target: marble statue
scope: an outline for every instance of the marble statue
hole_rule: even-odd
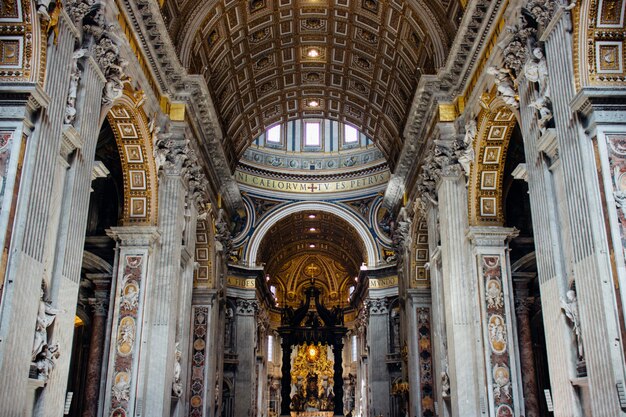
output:
[[[538,84],[541,92],[545,95],[549,95],[547,82],[548,74],[547,63],[541,47],[535,47],[532,51],[533,58],[529,59],[524,68],[524,75],[529,81]]]
[[[50,16],[48,11],[52,0],[36,0],[37,8],[37,13],[40,14],[43,20],[48,21],[50,20]]]
[[[503,307],[503,298],[501,288],[499,283],[494,280],[490,280],[487,284],[486,295],[486,299],[488,308],[499,308]]]
[[[548,123],[552,120],[551,102],[549,98],[545,95],[539,97],[535,100],[529,104],[529,107],[536,109],[539,113],[538,125],[542,134],[546,131],[548,127]]]
[[[34,363],[35,363],[38,373],[38,379],[42,380],[47,381],[49,377],[51,371],[54,369],[56,360],[58,359],[60,355],[58,342],[49,346],[45,345],[37,356]]]
[[[469,181],[469,177],[471,170],[471,165],[475,159],[474,142],[477,135],[477,123],[475,119],[471,119],[465,126],[465,137],[464,135],[462,150],[459,151],[458,157],[458,161],[462,168]]]
[[[112,387],[112,393],[115,400],[119,402],[124,401],[128,401],[130,397],[130,383],[127,373],[123,373],[124,375],[117,375],[115,384]]]
[[[451,388],[450,383],[449,376],[447,370],[441,372],[441,386],[442,396],[445,397],[449,397]]]
[[[584,353],[582,336],[580,326],[580,320],[579,315],[578,302],[575,290],[571,289],[566,294],[565,298],[561,297],[560,304],[561,304],[561,308],[571,323],[574,334],[576,338],[577,352],[579,361],[584,360]]]
[[[64,124],[72,126],[75,120],[77,111],[76,106],[77,92],[82,73],[78,65],[78,60],[84,56],[87,50],[83,48],[77,50],[73,53],[72,60],[70,78],[70,83],[66,105]]]
[[[181,358],[182,354],[178,341],[176,344],[175,353],[174,374],[172,388],[172,392],[174,396],[180,398],[183,392],[183,384],[181,378],[181,374],[182,370],[181,365]]]
[[[48,344],[48,327],[50,327],[54,321],[57,314],[64,312],[65,310],[53,308],[50,302],[45,299],[45,290],[46,286],[44,281],[42,284],[40,291],[40,298],[34,339],[31,358],[33,362]]]
[[[487,69],[487,73],[495,76],[495,82],[498,91],[503,100],[509,107],[517,109],[519,106],[517,95],[511,73],[508,69],[491,66]]]

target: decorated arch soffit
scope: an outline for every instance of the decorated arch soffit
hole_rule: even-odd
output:
[[[379,192],[372,192],[351,198],[335,200],[319,201],[296,201],[289,199],[274,198],[263,194],[248,192],[244,192],[243,199],[245,210],[233,218],[233,241],[235,249],[231,254],[230,263],[248,266],[259,265],[258,259],[261,248],[261,241],[268,232],[273,228],[275,223],[279,221],[288,214],[300,212],[315,213],[319,211],[332,214],[346,220],[356,233],[354,242],[364,242],[363,251],[365,256],[358,262],[358,266],[363,262],[371,266],[387,265],[395,262],[391,238],[391,228],[392,214],[383,204],[383,195]],[[336,250],[339,253],[344,249],[340,247]],[[348,246],[355,246],[351,241]],[[308,226],[315,227],[315,223]],[[285,240],[278,240],[284,244]]]
[[[203,75],[210,87],[226,136],[231,138],[232,153],[239,159],[250,142],[275,123],[304,118],[322,118],[349,123],[374,139],[392,166],[402,147],[402,131],[414,92],[422,74],[432,74],[444,64],[455,29],[453,23],[460,9],[459,2],[375,0],[346,1],[342,0],[321,1],[257,0],[235,2],[221,1],[164,2],[163,13],[170,22],[170,35],[179,41],[177,48],[182,61],[191,73]]]
[[[482,102],[489,105],[478,114],[478,134],[474,145],[476,158],[472,166],[468,186],[469,221],[471,225],[502,225],[504,221],[502,186],[506,156],[511,135],[517,122],[516,115],[497,98],[494,93],[483,95]]]
[[[215,277],[214,264],[215,254],[214,235],[212,222],[207,219],[202,219],[197,222],[196,234],[195,257],[197,264],[194,274],[194,287],[214,288],[216,283]]]
[[[122,165],[124,188],[124,208],[122,220],[122,225],[157,225],[158,199],[158,183],[153,155],[152,140],[148,125],[146,116],[142,108],[135,102],[135,98],[125,90],[124,95],[115,103],[107,115],[108,120],[114,133]]]
[[[29,0],[4,0],[0,8],[0,81],[37,83],[43,86],[47,49],[47,42],[48,22],[40,22],[40,17],[33,7],[33,3]]]
[[[283,218],[271,226],[260,242],[256,264],[264,266],[264,270],[269,279],[269,285],[274,285],[277,289],[277,300],[290,304],[299,304],[303,294],[303,289],[311,280],[315,280],[316,284],[322,291],[322,299],[331,303],[346,302],[349,296],[348,287],[355,284],[353,278],[358,275],[359,268],[366,256],[366,250],[363,241],[351,224],[335,214],[321,211],[305,210],[295,212]]]
[[[623,34],[625,26],[626,0],[588,0],[575,2],[576,6],[572,11],[574,31],[574,53],[576,83],[578,87],[595,86],[622,86],[626,78],[626,66],[624,54],[624,38]]]

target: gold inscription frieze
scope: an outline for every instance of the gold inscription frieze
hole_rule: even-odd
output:
[[[398,285],[398,278],[397,276],[393,276],[391,277],[374,279],[370,278],[369,281],[369,288],[372,289],[381,289],[390,288]]]
[[[256,284],[255,279],[249,279],[236,277],[232,276],[228,276],[227,279],[227,285],[233,287],[248,289],[252,289],[256,288]]]
[[[375,174],[347,180],[329,181],[293,181],[274,179],[248,173],[237,170],[236,174],[236,178],[239,183],[257,188],[274,191],[307,194],[319,194],[359,190],[386,184],[389,181],[390,175],[388,171]]]

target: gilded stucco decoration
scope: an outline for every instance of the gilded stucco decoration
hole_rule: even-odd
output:
[[[306,381],[308,374],[314,374],[318,376],[318,382],[319,388],[321,391],[323,380],[332,381],[334,373],[333,365],[334,361],[329,359],[329,354],[328,345],[319,344],[299,345],[296,347],[297,351],[297,355],[294,361],[291,373],[291,380],[292,384],[296,384]]]
[[[626,9],[626,0],[589,0],[577,2],[576,7],[572,10],[574,29],[574,58],[577,87],[608,85],[621,86],[626,80],[626,65],[624,53],[624,24]]]
[[[490,95],[486,93],[482,99],[482,103],[491,103],[491,107],[482,111],[478,118],[478,132],[474,146],[476,158],[471,170],[468,185],[469,220],[471,225],[501,225],[504,221],[504,212],[502,203],[502,186],[506,156],[510,138],[517,122],[516,116],[512,111]]]
[[[448,17],[458,12],[457,2],[442,3],[430,1],[402,2],[395,0],[335,0],[295,2],[291,1],[262,0],[244,2],[210,1],[201,4],[191,1],[183,5],[167,1],[163,11],[167,20],[171,20],[170,33],[177,41],[181,59],[191,73],[203,75],[211,89],[219,115],[226,131],[228,153],[240,157],[250,142],[273,124],[303,118],[324,118],[350,123],[374,140],[392,164],[402,148],[402,130],[414,91],[422,74],[431,74],[444,64],[454,29],[454,20]]]
[[[4,0],[0,6],[0,80],[14,82],[26,82],[43,84],[47,50],[47,33],[49,21],[42,18],[33,7],[33,3],[29,0]],[[58,22],[58,12],[55,17]]]
[[[411,265],[414,273],[410,282],[410,288],[422,288],[430,286],[430,276],[428,268],[429,257],[428,230],[426,220],[422,217],[418,217],[414,222],[415,226],[414,231]]]
[[[152,132],[150,132],[145,114],[142,108],[136,107],[134,96],[126,91],[108,113],[107,118],[114,132],[122,165],[124,188],[124,209],[122,223],[126,225],[135,224],[157,224],[157,190],[158,184],[153,154]]]
[[[292,214],[274,225],[263,238],[257,258],[257,264],[265,264],[265,271],[270,277],[269,284],[276,286],[278,302],[298,306],[303,296],[303,290],[313,278],[322,292],[322,298],[327,305],[347,301],[349,287],[354,284],[354,278],[358,273],[360,266],[365,260],[365,251],[364,244],[359,236],[349,223],[333,214],[316,211],[305,211]]]
[[[195,259],[198,265],[194,272],[194,287],[200,287],[213,288],[215,284],[213,269],[213,264],[215,257],[214,251],[215,247],[213,243],[214,239],[214,234],[209,220],[200,219],[197,223],[196,234]]]

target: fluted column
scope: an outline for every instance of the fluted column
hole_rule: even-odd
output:
[[[236,400],[234,406],[234,416],[253,416],[254,409],[256,386],[255,369],[256,365],[255,350],[257,334],[257,319],[258,305],[257,301],[249,299],[238,299],[236,311],[236,341],[237,357],[238,361],[234,384],[235,390],[234,396]]]
[[[88,300],[93,310],[91,325],[91,332],[87,368],[87,374],[84,398],[84,405],[83,417],[97,417],[101,373],[103,356],[107,314],[108,314],[109,299],[110,275],[107,279],[96,279],[89,277],[95,285],[95,297]]]
[[[539,397],[537,388],[536,373],[533,348],[533,343],[531,333],[530,310],[534,302],[533,298],[523,294],[516,298],[516,303],[517,323],[519,338],[519,347],[521,368],[523,369],[522,376],[523,389],[526,417],[539,417]]]
[[[141,371],[145,374],[144,413],[153,416],[170,415],[174,366],[176,349],[177,307],[182,286],[181,255],[185,208],[184,208],[187,184],[183,180],[183,169],[185,142],[184,132],[176,132],[170,140],[181,146],[173,146],[169,151],[168,158],[159,175],[159,222],[160,242],[159,253],[150,289],[149,308],[149,326],[146,330],[146,345],[142,347],[142,356],[145,355],[145,367]]]
[[[475,280],[468,278],[472,276],[472,270],[470,258],[470,243],[466,236],[468,225],[466,180],[459,165],[451,165],[443,168],[441,178],[437,188],[440,214],[441,252],[443,283],[443,291],[446,295],[445,306],[449,375],[451,391],[451,410],[454,417],[483,416],[486,392],[484,372],[481,357],[483,353],[482,339],[478,329],[480,317],[476,294]]]
[[[369,411],[375,416],[381,415],[386,416],[390,411],[390,400],[391,396],[389,370],[386,362],[388,350],[389,330],[389,305],[388,300],[381,298],[371,298],[366,300],[365,304],[369,311],[368,317],[367,338],[368,353],[369,369],[368,381],[369,385],[368,390],[370,394],[369,403]]]

